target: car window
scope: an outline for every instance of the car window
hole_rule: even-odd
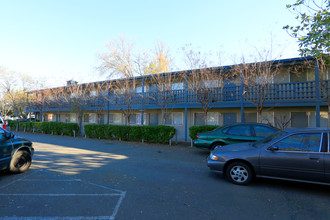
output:
[[[277,147],[281,151],[293,151],[314,152],[319,152],[320,149],[321,133],[309,133],[304,134],[295,134],[284,139],[283,139],[272,146]]]
[[[240,125],[238,126],[234,126],[229,129],[228,133],[229,135],[246,136],[251,136],[251,130],[249,125]]]
[[[275,130],[268,127],[259,125],[254,125],[256,126],[252,126],[254,127],[255,135],[258,137],[266,137],[274,133],[275,131]]]

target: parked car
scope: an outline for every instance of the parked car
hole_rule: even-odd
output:
[[[17,137],[11,132],[9,132],[2,128],[0,128],[0,170],[6,169],[14,173],[19,173],[24,172],[28,170],[30,166],[32,161],[32,157],[34,153],[34,149],[32,145],[32,142],[26,139]]]
[[[246,185],[252,181],[256,177],[264,177],[280,179],[294,180],[312,182],[330,182],[330,151],[329,140],[330,128],[306,129],[289,129],[278,132],[260,141],[253,143],[244,143],[229,145],[214,149],[210,154],[207,160],[208,167],[213,171],[221,173],[233,183],[241,185]]]
[[[8,129],[5,127],[7,126],[7,122],[3,120],[1,116],[0,117],[0,127],[4,129]]]
[[[269,125],[257,123],[239,123],[237,124],[233,124],[225,126],[219,128],[209,132],[201,133],[197,134],[196,138],[198,138],[194,140],[194,146],[203,149],[207,149],[212,150],[217,147],[226,145],[231,144],[246,142],[254,142],[262,139],[280,130]]]

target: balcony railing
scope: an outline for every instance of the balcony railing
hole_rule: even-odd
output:
[[[124,106],[143,106],[145,107],[158,105],[159,107],[165,104],[175,106],[177,104],[187,104],[188,106],[191,104],[198,104],[203,98],[213,103],[241,103],[241,97],[242,93],[244,103],[253,102],[261,97],[265,103],[298,102],[304,100],[308,101],[317,99],[317,88],[319,88],[319,97],[324,100],[330,94],[330,80],[324,80],[319,85],[314,81],[287,83],[276,83],[263,87],[260,85],[249,87],[245,86],[243,91],[241,91],[241,86],[226,86],[223,88],[211,88],[203,91],[191,90],[176,90],[160,92],[131,93],[127,94],[111,94],[106,97],[96,97],[80,102],[85,108],[100,110],[112,109],[117,109],[124,108]],[[50,101],[45,105],[44,110],[53,111],[57,109],[70,109],[74,106],[72,102],[64,101],[60,103]],[[33,109],[33,103],[28,103],[30,109]]]

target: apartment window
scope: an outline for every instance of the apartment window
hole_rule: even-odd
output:
[[[183,83],[181,82],[177,83],[172,83],[172,88],[170,89],[175,90],[182,90],[183,88]]]
[[[291,112],[291,127],[296,128],[301,128],[308,127],[308,114],[305,112]]]
[[[244,113],[244,122],[249,123],[254,122],[252,123],[257,122],[257,113],[255,112],[246,112],[248,113]]]
[[[159,120],[158,122],[159,117],[158,113],[150,113],[149,116],[149,125],[159,125]]]
[[[139,114],[136,114],[136,123],[140,125],[142,125],[142,117],[141,116],[143,115]],[[143,124],[146,124],[146,115],[144,112],[143,117]]]
[[[300,73],[290,73],[290,82],[300,82],[307,81],[307,74],[306,72],[302,72]]]
[[[121,124],[121,113],[110,113],[109,116],[109,123],[112,124]]]
[[[138,86],[140,87],[136,87],[136,93],[142,93],[142,86]],[[146,92],[146,86],[144,86],[144,92]]]
[[[228,112],[230,113],[223,113],[223,124],[225,125],[230,124],[237,123],[237,113],[232,113]]]
[[[90,114],[84,114],[83,121],[85,123],[89,123],[90,121]]]
[[[137,115],[135,114],[131,114],[129,118],[129,124],[136,124],[137,120]]]
[[[175,112],[171,113],[168,113],[165,120],[165,124],[168,125],[183,125],[183,113],[181,112]]]
[[[69,123],[70,121],[70,114],[65,114],[65,122]]]
[[[93,90],[95,91],[90,91],[90,97],[96,97],[97,95],[97,91]]]
[[[210,125],[218,125],[218,113],[216,112],[208,112],[207,115],[207,124]],[[195,113],[194,121],[194,125],[205,125],[205,113]]]
[[[218,80],[208,80],[204,81],[204,84],[206,88],[217,88],[219,83],[218,84]]]

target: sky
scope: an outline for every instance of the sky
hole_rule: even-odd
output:
[[[160,41],[170,48],[170,52],[176,63],[175,70],[186,69],[179,49],[190,43],[197,50],[207,53],[212,52],[221,54],[221,65],[225,65],[240,62],[242,56],[247,57],[254,54],[258,51],[272,49],[273,59],[298,57],[298,43],[281,27],[296,24],[295,15],[286,9],[286,5],[295,2],[291,0],[282,1],[276,0],[236,0],[232,1],[218,0],[173,0],[161,1],[143,0],[139,1],[133,0],[55,0],[0,0],[0,66],[27,75],[37,80],[46,80],[48,86],[63,86],[67,80],[75,80],[80,83],[102,80],[106,79],[106,75],[101,75],[96,68],[99,64],[97,54],[106,51],[106,43],[110,40],[115,40],[120,36],[125,36],[128,41],[134,41],[136,49],[141,50],[153,49],[156,41]]]

